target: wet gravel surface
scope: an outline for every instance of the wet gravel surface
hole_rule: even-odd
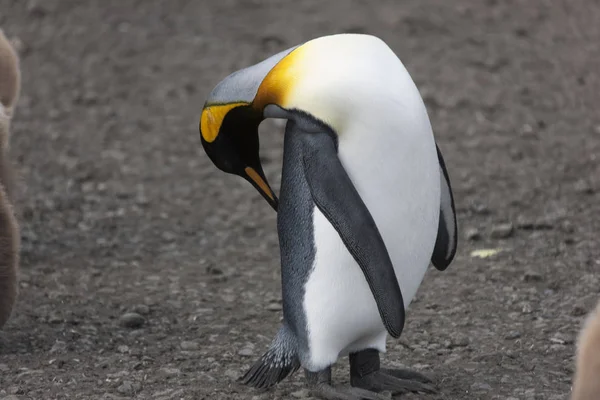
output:
[[[600,298],[600,160],[600,50],[600,3],[592,0],[525,1],[407,0],[318,2],[314,0],[128,1],[107,0],[103,2],[0,0],[0,27],[17,43],[23,67],[23,92],[13,124],[11,155],[21,180],[18,207],[22,230],[21,294],[13,317],[0,333],[0,399],[257,399],[308,398],[300,372],[265,393],[236,384],[235,379],[265,350],[281,318],[278,246],[274,213],[252,187],[240,179],[217,172],[201,149],[197,125],[205,95],[227,74],[308,39],[330,33],[361,32],[381,36],[403,60],[423,95],[455,189],[461,242],[454,264],[444,273],[431,268],[410,310],[403,337],[390,343],[385,365],[406,365],[435,376],[440,395],[407,395],[405,399],[567,399],[573,372],[574,342],[584,316]],[[261,128],[262,152],[268,179],[278,188],[282,146],[281,126],[267,120]],[[349,382],[346,359],[335,370],[335,382]]]

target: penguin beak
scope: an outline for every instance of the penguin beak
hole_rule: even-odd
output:
[[[227,173],[238,175],[248,181],[258,191],[274,210],[278,211],[278,200],[267,180],[263,170],[259,155],[259,143],[258,128],[263,118],[262,113],[259,112],[248,103],[237,102],[223,105],[206,105],[202,112],[200,124],[201,139],[204,150],[216,167]]]
[[[251,167],[246,167],[245,170],[246,174],[245,177],[255,188],[271,206],[276,213],[278,210],[278,199],[271,188],[267,181],[261,167],[258,171]]]

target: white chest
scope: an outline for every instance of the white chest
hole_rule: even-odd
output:
[[[407,307],[418,289],[429,264],[437,233],[440,202],[440,180],[436,149],[427,119],[424,125],[416,125],[412,131],[394,135],[382,130],[361,135],[361,139],[351,131],[339,145],[339,158],[374,219],[386,245]],[[319,210],[315,207],[313,220],[316,251],[313,269],[305,287],[304,306],[307,318],[312,362],[316,369],[325,366],[349,351],[370,347],[385,351],[386,333],[380,318],[375,301],[362,272],[335,230]]]

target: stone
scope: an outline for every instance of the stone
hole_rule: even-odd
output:
[[[475,213],[481,215],[489,215],[490,213],[490,211],[486,204],[478,203],[473,203],[471,206],[471,210]]]
[[[522,279],[526,282],[538,282],[542,281],[542,275],[539,273],[535,271],[526,271]]]
[[[150,312],[150,310],[148,306],[144,304],[138,304],[138,305],[133,306],[131,311],[134,313],[137,313],[141,315],[148,315]]]
[[[465,232],[465,236],[467,240],[474,241],[480,240],[481,239],[481,235],[477,228],[468,228]]]
[[[35,18],[42,18],[46,16],[49,12],[49,11],[41,1],[36,1],[32,0],[28,2],[27,6],[27,10],[29,14]]]
[[[230,369],[229,369],[224,372],[224,374],[225,376],[233,380],[237,380],[239,378],[239,374],[237,371]]]
[[[480,391],[488,391],[492,390],[492,388],[489,384],[482,382],[477,382],[473,384],[472,383],[471,387],[473,390]]]
[[[469,341],[468,337],[464,336],[453,337],[452,340],[448,342],[450,343],[446,343],[446,347],[449,348],[466,347],[469,345]]]
[[[272,302],[266,306],[266,309],[269,311],[273,311],[273,312],[282,310],[282,305],[276,302]]]
[[[560,333],[556,333],[550,340],[552,343],[564,345],[565,344],[571,344],[575,341],[574,340],[573,338],[565,334]]]
[[[199,345],[197,342],[193,341],[182,341],[180,344],[181,349],[187,351],[192,351],[197,350],[199,349]]]
[[[67,345],[66,342],[58,340],[57,339],[53,345],[49,352],[51,353],[49,354],[56,354],[65,353],[67,349]]]
[[[310,396],[310,391],[307,389],[302,389],[291,393],[291,396],[295,398],[302,399],[308,398],[312,396]]]
[[[506,334],[504,338],[508,340],[513,340],[517,339],[521,337],[521,333],[518,331],[511,331],[507,335]]]
[[[491,238],[496,239],[504,239],[510,237],[514,232],[514,227],[512,223],[504,223],[502,224],[498,224],[493,226],[490,234]]]
[[[583,316],[587,314],[589,310],[580,305],[575,305],[571,311],[571,315],[574,316],[578,317]],[[0,370],[1,372],[1,368]]]
[[[181,372],[181,370],[176,368],[171,368],[165,367],[167,368],[161,368],[160,371],[164,376],[170,377],[179,375]]]
[[[582,180],[577,181],[574,186],[574,190],[579,193],[586,194],[593,194],[594,192],[593,188],[591,186],[587,181],[582,179]]]
[[[142,327],[146,322],[145,318],[141,315],[137,313],[133,312],[129,312],[122,315],[119,320],[120,324],[124,327],[133,329]]]
[[[141,386],[139,383],[126,380],[127,381],[123,381],[121,385],[117,388],[117,392],[121,394],[128,395],[132,395],[141,390]]]
[[[224,274],[222,270],[219,268],[212,265],[209,265],[206,269],[206,273],[209,275],[219,276]]]
[[[238,355],[248,357],[252,356],[254,353],[252,349],[248,348],[244,348],[238,351]]]

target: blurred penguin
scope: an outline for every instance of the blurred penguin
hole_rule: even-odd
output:
[[[596,400],[600,399],[600,301],[595,309],[588,317],[578,338],[576,358],[576,369],[571,400]]]
[[[10,139],[10,124],[20,92],[20,80],[19,59],[14,49],[0,28],[0,329],[4,326],[11,314],[18,294],[17,279],[17,272],[19,261],[20,236],[19,229],[14,213],[12,203],[12,174],[8,151]]]

